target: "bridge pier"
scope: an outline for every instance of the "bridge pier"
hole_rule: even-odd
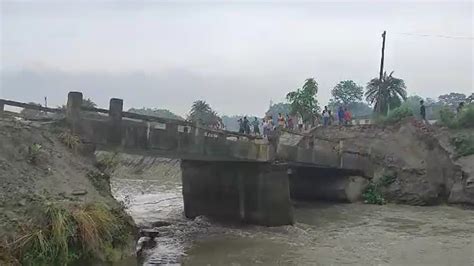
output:
[[[246,162],[211,162],[203,161],[183,160],[181,164],[183,189],[184,207],[186,217],[193,218],[200,215],[204,215],[215,218],[269,226],[293,224],[293,208],[290,201],[289,183],[286,165],[276,165],[268,163]]]

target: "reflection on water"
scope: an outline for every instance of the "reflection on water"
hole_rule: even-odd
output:
[[[223,225],[200,216],[194,220],[188,220],[183,217],[183,211],[180,180],[146,180],[114,179],[112,185],[115,196],[124,202],[137,223],[143,225],[156,221],[170,221],[172,225],[160,228],[157,247],[150,251],[145,265],[168,264],[197,265],[474,265],[474,212],[449,206],[427,207],[419,207],[396,205],[377,206],[361,204],[295,203],[295,214],[296,222],[295,226],[266,227],[247,225]]]

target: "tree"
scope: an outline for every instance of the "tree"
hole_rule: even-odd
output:
[[[332,90],[332,94],[334,101],[335,102],[341,104],[348,105],[352,103],[361,101],[363,96],[363,87],[356,84],[354,81],[350,80],[345,80],[347,81],[342,81],[337,84]]]
[[[393,76],[393,70],[388,76],[385,71],[381,80],[377,78],[372,79],[367,85],[367,90],[365,94],[366,98],[369,103],[374,104],[374,111],[380,114],[387,114],[388,109],[392,109],[400,106],[403,100],[407,99],[406,92],[406,87],[404,81],[400,79]]]
[[[314,116],[319,112],[319,108],[316,96],[318,89],[318,84],[314,78],[308,78],[305,82],[302,88],[300,88],[295,91],[289,92],[286,97],[290,104],[290,111],[292,115],[299,114],[302,118],[305,123],[312,122]]]
[[[182,117],[177,115],[166,109],[146,108],[142,108],[138,109],[136,108],[132,108],[127,111],[129,112],[134,113],[151,116],[155,116],[157,117],[169,119],[184,120]]]
[[[82,107],[91,108],[96,108],[97,106],[98,105],[89,98],[85,99],[83,99],[82,103]]]
[[[280,113],[284,115],[291,114],[291,106],[289,103],[285,103],[281,102],[280,103],[272,104],[269,108],[265,114],[267,115],[265,116],[271,116],[275,125],[277,122],[279,112]]]
[[[453,92],[452,93],[441,95],[438,98],[440,103],[451,107],[455,107],[461,102],[465,102],[467,99],[465,94]]]
[[[221,119],[214,110],[213,111],[209,104],[202,100],[199,100],[194,102],[191,108],[190,112],[187,119],[193,122],[198,122],[206,126],[217,126],[223,123]]]

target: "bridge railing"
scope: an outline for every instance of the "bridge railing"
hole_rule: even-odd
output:
[[[5,110],[5,106],[10,106],[22,108],[24,109],[35,110],[46,113],[53,113],[66,114],[67,119],[74,125],[78,122],[82,112],[104,114],[109,116],[109,120],[115,121],[119,121],[125,118],[149,122],[154,122],[166,125],[178,125],[178,131],[186,133],[191,133],[192,129],[197,129],[201,131],[205,137],[219,137],[239,139],[240,140],[244,139],[251,140],[260,139],[263,137],[238,133],[233,131],[213,129],[189,121],[145,115],[131,112],[123,111],[123,99],[111,98],[109,108],[110,109],[82,106],[83,97],[81,92],[70,92],[68,95],[68,100],[66,108],[56,108],[44,107],[38,104],[26,103],[4,99],[0,99],[0,113],[6,112]]]

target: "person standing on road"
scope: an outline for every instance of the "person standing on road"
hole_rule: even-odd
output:
[[[345,107],[344,116],[344,121],[345,125],[347,125],[351,124],[352,116],[351,112],[346,108]]]
[[[245,134],[250,135],[250,122],[245,115],[243,122],[243,125]]]
[[[344,124],[345,112],[342,106],[340,106],[338,110],[338,117],[339,125],[343,125]]]
[[[281,113],[277,114],[279,115],[278,118],[278,124],[279,128],[284,128],[285,126],[285,119]]]
[[[422,99],[420,102],[420,114],[423,121],[426,122],[426,109],[424,103],[424,102]]]
[[[257,117],[255,117],[253,122],[252,123],[253,127],[253,131],[254,135],[260,135],[259,125],[259,121],[258,121]]]

